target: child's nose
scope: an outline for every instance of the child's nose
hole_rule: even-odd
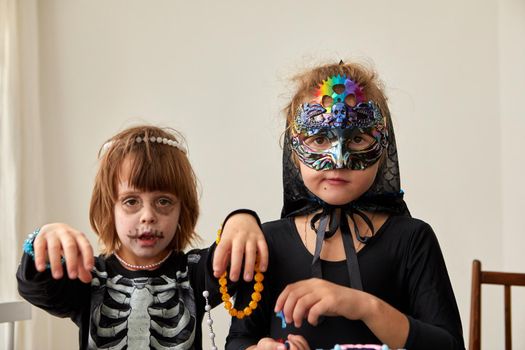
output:
[[[148,224],[155,223],[156,221],[156,214],[154,210],[151,206],[148,206],[146,205],[143,210],[141,217],[141,223]]]

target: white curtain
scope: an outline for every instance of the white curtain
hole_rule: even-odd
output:
[[[20,219],[18,215],[21,203],[20,193],[21,159],[21,132],[20,95],[19,60],[17,8],[16,0],[0,0],[0,165],[0,228],[2,245],[0,243],[0,277],[2,282],[0,286],[0,300],[14,300],[17,295],[14,274],[17,264],[19,254],[18,237]]]
[[[0,0],[0,240],[0,302],[18,299],[15,274],[22,251],[22,244],[28,232],[32,230],[36,224],[40,224],[45,216],[43,209],[43,170],[41,158],[41,141],[40,114],[38,86],[38,59],[37,0]],[[33,338],[39,335],[42,346],[47,343],[46,327],[36,327],[37,321],[43,317],[33,307],[33,321],[17,322],[15,343],[17,349],[35,349]],[[4,335],[0,331],[0,339]],[[1,339],[0,348],[3,348]]]

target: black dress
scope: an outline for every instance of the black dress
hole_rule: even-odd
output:
[[[431,227],[423,221],[406,216],[391,216],[362,249],[357,254],[364,291],[376,296],[408,316],[410,326],[406,349],[414,350],[421,349],[464,349],[460,316],[442,254],[436,237]],[[289,333],[303,335],[312,349],[320,348],[329,349],[336,344],[361,343],[381,343],[362,321],[354,321],[339,317],[326,317],[316,328],[306,322],[298,329],[289,323],[284,330],[281,325],[281,319],[276,317],[273,308],[280,292],[289,284],[311,277],[312,254],[306,249],[299,236],[293,218],[286,218],[263,225],[270,252],[270,264],[264,280],[264,288],[259,306],[250,317],[241,320],[233,319],[226,345],[227,350],[242,349],[255,344],[263,337],[285,339]],[[349,275],[345,261],[334,262],[322,261],[322,278],[340,285],[349,286]],[[251,283],[242,283],[239,287],[236,303],[240,308],[248,303],[253,288]]]

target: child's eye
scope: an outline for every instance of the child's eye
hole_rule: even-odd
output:
[[[352,150],[357,151],[363,150],[371,146],[375,141],[375,139],[369,135],[365,134],[359,134],[354,136],[348,141],[347,146],[348,148]]]
[[[137,199],[133,198],[127,198],[122,201],[123,205],[128,206],[130,207],[135,206],[139,204],[139,201]]]
[[[173,200],[169,199],[171,198],[166,198],[165,197],[158,199],[158,204],[163,207],[165,207],[173,204]]]
[[[331,144],[329,138],[325,136],[321,136],[317,135],[318,136],[313,136],[308,138],[305,140],[305,144],[309,147],[315,150],[323,150],[327,149],[331,147]]]

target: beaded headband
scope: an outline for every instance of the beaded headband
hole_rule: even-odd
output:
[[[187,151],[183,144],[176,140],[172,139],[165,138],[152,136],[148,138],[149,137],[144,137],[138,136],[134,139],[135,143],[148,142],[152,143],[165,144],[178,149],[182,152],[186,154],[188,152]],[[103,152],[105,152],[113,145],[114,141],[110,140],[110,141],[106,142],[102,147]]]

